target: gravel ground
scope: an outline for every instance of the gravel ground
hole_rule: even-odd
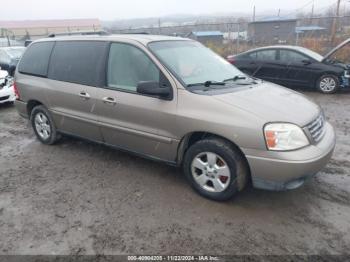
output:
[[[20,118],[13,106],[0,106],[0,254],[205,254],[254,254],[259,255],[302,254],[350,254],[350,93],[323,95],[312,92],[304,92],[323,107],[329,120],[336,127],[337,144],[334,156],[325,169],[299,189],[286,192],[270,192],[248,188],[229,202],[219,203],[207,200],[193,192],[178,169],[143,159],[105,147],[65,137],[57,146],[46,146],[39,143],[25,119]]]

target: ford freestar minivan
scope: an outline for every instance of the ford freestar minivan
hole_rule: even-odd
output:
[[[295,188],[301,185],[305,179],[322,169],[331,157],[335,144],[334,130],[326,120],[320,107],[302,95],[277,85],[248,77],[222,58],[197,42],[181,38],[145,35],[116,35],[112,36],[88,36],[44,39],[31,44],[17,67],[15,88],[17,97],[16,106],[21,115],[29,118],[37,137],[43,144],[54,144],[63,133],[109,145],[153,159],[159,160],[182,167],[190,183],[201,195],[216,200],[226,200],[245,187],[246,183],[251,180],[254,187],[272,190],[282,190]]]

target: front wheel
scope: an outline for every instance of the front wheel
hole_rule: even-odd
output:
[[[183,168],[187,178],[193,188],[201,195],[210,199],[218,201],[223,201],[228,200],[234,196],[237,192],[243,190],[247,181],[248,175],[248,169],[243,157],[238,150],[225,140],[217,138],[208,138],[197,142],[188,149],[185,155]]]
[[[334,75],[324,75],[320,77],[316,84],[316,88],[322,93],[327,94],[331,94],[337,92],[338,88],[339,90],[339,85],[340,85],[338,77]]]

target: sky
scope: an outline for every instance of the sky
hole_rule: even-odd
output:
[[[102,20],[109,20],[133,18],[160,17],[173,14],[190,14],[195,15],[219,13],[234,13],[238,12],[247,13],[252,13],[253,6],[256,5],[256,13],[276,10],[276,15],[279,8],[281,8],[281,15],[295,13],[295,9],[307,12],[311,12],[312,1],[314,1],[316,9],[321,9],[336,3],[336,0],[113,0],[13,0],[2,0],[0,6],[1,10],[10,10],[5,12],[1,12],[0,20],[22,20],[45,19],[60,19],[83,18],[98,18]],[[343,0],[344,4],[349,1]],[[347,8],[350,8],[349,2]]]

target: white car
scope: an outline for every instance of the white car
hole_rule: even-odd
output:
[[[13,103],[16,99],[15,93],[13,85],[13,81],[12,77],[9,77],[8,72],[0,69],[0,104],[7,103]]]

